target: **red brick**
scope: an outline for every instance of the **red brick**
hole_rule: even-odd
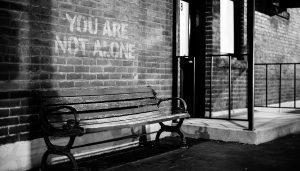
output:
[[[41,88],[44,89],[54,88],[52,84],[53,83],[46,81],[48,82],[41,82],[40,85]]]
[[[104,69],[100,66],[91,66],[90,68],[90,72],[93,73],[100,73],[104,71]]]
[[[19,121],[18,117],[10,117],[8,118],[4,118],[0,119],[0,125],[3,126],[14,125],[19,123]]]
[[[19,141],[19,135],[14,134],[16,135],[12,135],[1,137],[0,138],[0,142],[1,146],[3,144],[13,143]]]
[[[26,116],[20,116],[20,122],[21,124],[26,123],[38,123],[39,122],[38,119],[38,115],[28,115]]]
[[[88,80],[93,80],[97,78],[97,75],[95,74],[83,74],[83,79]]]
[[[9,109],[0,109],[0,118],[9,116]]]
[[[115,72],[116,71],[116,67],[105,67],[104,70],[104,72]]]
[[[104,82],[102,81],[92,81],[89,83],[93,86],[104,86]]]
[[[104,86],[115,86],[116,84],[116,82],[114,81],[104,81]]]
[[[0,108],[5,107],[15,107],[20,106],[20,100],[16,99],[4,99],[0,100]]]
[[[42,132],[41,131],[37,131],[35,132],[25,133],[21,133],[20,136],[20,141],[26,141],[35,139],[43,137],[42,134]]]
[[[8,135],[8,128],[6,127],[2,128],[0,128],[0,136]]]
[[[10,116],[15,116],[24,115],[29,113],[29,108],[27,107],[19,107],[17,108],[11,108],[10,111]]]
[[[123,61],[123,66],[133,66],[133,61]]]
[[[55,80],[62,80],[66,79],[66,75],[65,74],[53,73],[50,75],[50,79]]]
[[[82,65],[83,64],[83,60],[79,58],[68,58],[67,60],[67,64],[70,65]]]
[[[70,80],[77,79],[81,79],[82,78],[82,74],[78,73],[69,73],[71,74],[67,74],[67,79]]]
[[[127,86],[127,81],[116,81],[116,86]]]
[[[122,74],[109,74],[109,79],[120,79],[122,76]]]
[[[73,4],[60,3],[59,6],[59,8],[72,11],[73,10],[74,10],[76,6],[72,5]]]
[[[75,11],[79,13],[88,14],[89,14],[89,10],[90,12],[89,8],[84,7],[80,6],[76,6],[76,10]]]
[[[74,81],[65,81],[63,82],[59,82],[59,87],[62,88],[70,88],[74,87]]]
[[[75,66],[75,72],[89,72],[89,67],[85,66]]]
[[[84,81],[78,81],[80,82],[75,82],[75,87],[85,87],[85,88],[90,86],[89,83],[90,82]]]
[[[59,66],[58,69],[59,72],[74,72],[75,71],[75,67],[73,66]]]
[[[15,134],[23,132],[28,132],[30,130],[29,127],[30,129],[29,125],[17,125],[15,126],[10,126],[9,129],[9,134]]]
[[[109,74],[97,74],[97,79],[101,79],[101,80],[105,79],[109,79]]]

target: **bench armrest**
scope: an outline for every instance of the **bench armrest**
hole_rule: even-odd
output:
[[[55,134],[59,136],[60,134],[63,135],[67,134],[68,135],[77,134],[79,126],[79,121],[80,121],[77,116],[77,110],[74,108],[70,106],[58,106],[58,107],[42,109],[41,114],[41,120],[44,131],[51,135],[51,134]],[[53,127],[51,123],[49,123],[47,116],[48,115],[57,111],[61,110],[62,109],[66,109],[70,111],[73,114],[74,118],[75,119],[70,119],[65,122],[67,123],[63,125],[61,129],[55,128]]]
[[[64,106],[59,106],[54,108],[48,109],[47,113],[48,111],[48,113],[52,113],[56,111],[58,111],[62,109],[66,109],[70,110],[74,117],[75,124],[77,124],[78,126],[79,122],[77,115],[77,111],[74,107],[70,106],[62,105]]]
[[[183,101],[185,100],[179,97],[169,97],[171,98],[167,98],[159,99],[157,104],[158,108],[162,102],[166,101],[175,100],[179,100],[183,105],[183,109],[180,109],[184,112],[187,112],[187,105],[185,101]]]

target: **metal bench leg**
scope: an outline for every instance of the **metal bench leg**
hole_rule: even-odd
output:
[[[71,162],[73,167],[73,169],[74,171],[78,171],[78,169],[79,169],[76,161],[73,155],[69,152],[62,152],[62,154],[67,156]]]
[[[50,154],[63,155],[67,157],[70,161],[72,165],[73,169],[73,170],[77,171],[78,170],[78,166],[76,161],[73,155],[70,151],[71,148],[74,143],[76,136],[70,136],[70,140],[69,141],[65,146],[61,146],[55,145],[50,141],[49,136],[45,135],[44,138],[46,144],[48,149],[44,154],[42,158],[41,167],[41,171],[46,170],[47,164],[47,159]]]
[[[72,165],[72,167],[74,171],[78,171],[78,166],[76,161],[74,157],[70,152],[64,151],[59,151],[47,150],[44,154],[42,158],[41,166],[41,170],[44,171],[48,170],[47,169],[47,164],[48,166],[47,161],[48,157],[50,154],[63,155],[67,156],[70,161]]]
[[[183,133],[179,130],[175,132],[178,134],[179,134],[179,135],[181,139],[183,149],[184,148],[188,148],[186,141],[186,139]]]
[[[139,137],[139,146],[145,146],[148,144],[147,140],[146,125],[143,125],[142,128],[142,132],[140,136]]]
[[[159,145],[160,143],[160,138],[159,138],[162,132],[164,132],[164,130],[162,128],[157,132],[155,140],[155,145]]]
[[[186,148],[187,146],[186,139],[184,135],[181,131],[180,128],[182,124],[184,119],[182,119],[184,118],[180,119],[178,123],[174,126],[168,126],[164,124],[161,122],[159,123],[161,127],[161,129],[157,132],[155,142],[158,146],[159,144],[160,139],[159,138],[162,132],[166,131],[167,132],[174,132],[178,134],[179,134],[180,138],[181,138],[182,146],[182,147]]]
[[[48,149],[43,155],[41,163],[41,171],[45,171],[47,166],[47,159],[48,157],[51,153]]]

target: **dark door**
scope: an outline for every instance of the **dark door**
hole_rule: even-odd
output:
[[[180,29],[181,29],[179,37],[180,50],[179,54],[180,68],[180,93],[181,97],[185,99],[188,105],[188,110],[192,117],[204,117],[205,111],[205,5],[205,1],[191,0],[186,0],[184,1],[180,0],[180,16]],[[181,30],[187,30],[185,32]]]

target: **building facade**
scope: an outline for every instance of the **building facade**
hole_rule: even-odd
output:
[[[69,88],[152,86],[158,93],[159,97],[167,97],[179,95],[187,99],[188,104],[193,111],[193,117],[205,117],[211,105],[214,112],[226,110],[231,102],[232,109],[247,108],[247,57],[242,55],[247,53],[246,34],[246,4],[238,4],[245,10],[240,10],[238,16],[233,18],[240,26],[232,26],[235,30],[233,39],[236,43],[230,46],[228,53],[232,53],[232,94],[231,101],[228,103],[228,58],[220,56],[223,43],[221,17],[221,0],[207,0],[199,2],[189,8],[193,17],[191,21],[192,36],[190,40],[191,46],[190,52],[185,56],[193,56],[194,68],[188,66],[190,60],[180,63],[180,30],[182,23],[180,19],[181,1],[165,0],[43,0],[37,1],[21,0],[1,0],[0,5],[0,50],[0,170],[22,170],[38,167],[43,153],[46,149],[40,130],[37,102],[31,91],[38,89],[48,89],[57,90]],[[262,4],[255,13],[255,63],[274,62],[300,62],[299,56],[300,52],[300,9],[288,8],[289,19],[283,18],[277,15],[271,15],[260,9],[270,8]],[[77,145],[89,141],[110,139],[139,133],[140,128],[111,131],[79,137],[76,141]],[[77,154],[91,152],[107,151],[132,145],[138,140],[133,138],[102,144],[91,149],[80,149]],[[264,70],[258,67],[256,75],[256,103],[264,104]],[[277,91],[269,91],[269,98],[276,98]],[[286,101],[294,97],[288,92],[284,92]],[[292,74],[291,69],[282,69],[286,75]],[[300,78],[300,65],[296,69],[298,81]],[[155,125],[147,128],[149,132],[157,129]],[[297,81],[297,92],[300,92],[300,82]],[[212,74],[212,90],[209,89],[210,80]],[[279,85],[273,81],[274,89]],[[219,56],[211,59],[212,54]],[[196,1],[184,1],[192,4]],[[292,87],[281,90],[288,91]],[[238,53],[231,49],[238,49]],[[269,102],[276,103],[275,99]],[[193,69],[188,72],[186,68]],[[274,68],[273,75],[277,72]],[[286,86],[292,85],[287,82]],[[183,81],[181,76],[185,76]],[[191,92],[186,90],[195,90]]]

